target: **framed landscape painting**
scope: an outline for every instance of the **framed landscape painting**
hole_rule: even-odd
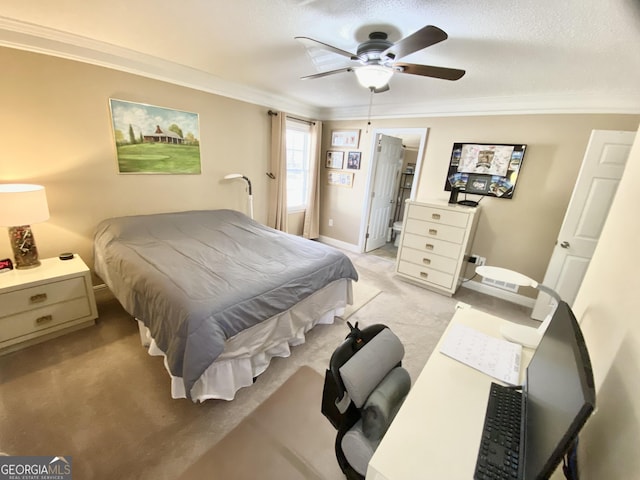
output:
[[[114,138],[117,154],[118,169],[120,174],[201,174],[198,114],[149,105],[113,99],[110,99],[110,106]]]

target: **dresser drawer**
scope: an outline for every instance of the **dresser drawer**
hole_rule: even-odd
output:
[[[431,238],[435,238],[460,244],[464,239],[465,233],[465,229],[451,226],[438,224],[431,222],[424,221],[413,219],[408,219],[407,223],[404,227],[407,232]]]
[[[429,268],[453,275],[455,274],[457,263],[457,259],[442,256],[431,253],[408,248],[403,248],[401,254],[400,260],[415,264],[425,268]]]
[[[461,245],[454,243],[432,238],[429,238],[407,232],[404,232],[404,238],[403,247],[409,247],[424,252],[431,253],[451,258],[457,260],[461,252]]]
[[[55,281],[45,284],[13,291],[2,295],[2,308],[0,312],[0,317],[8,316],[75,298],[87,296],[84,279],[80,277],[65,280]]]
[[[408,213],[408,217],[431,222],[463,228],[467,227],[469,219],[469,214],[464,212],[458,212],[442,209],[426,206],[411,204]]]
[[[416,279],[426,283],[431,283],[444,288],[449,289],[452,287],[454,275],[453,275],[442,272],[426,267],[400,260],[398,264],[398,272],[415,278]]]
[[[38,335],[36,332],[46,331],[58,325],[92,315],[88,297],[82,297],[74,300],[58,303],[28,311],[0,319],[0,347],[2,342],[30,334]]]

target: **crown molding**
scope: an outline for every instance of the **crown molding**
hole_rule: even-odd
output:
[[[23,50],[81,62],[134,74],[262,106],[278,109],[309,118],[318,118],[319,110],[309,105],[243,85],[231,82],[206,72],[118,46],[61,31],[0,16],[0,46]]]
[[[568,94],[472,98],[443,101],[419,102],[408,104],[385,104],[380,102],[377,106],[374,96],[372,111],[370,118],[374,119],[461,116],[508,115],[553,114],[640,114],[640,94],[603,94],[599,95],[566,93]],[[368,118],[368,106],[359,106],[321,109],[321,118],[333,120],[360,120]]]

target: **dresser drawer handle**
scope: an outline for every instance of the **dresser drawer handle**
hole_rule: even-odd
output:
[[[428,273],[424,272],[420,272],[420,276],[423,278],[427,278],[428,277]]]
[[[434,245],[432,244],[425,244],[425,248],[428,250],[432,250],[434,249]]]
[[[29,298],[30,303],[39,303],[43,302],[47,300],[47,294],[45,293],[41,293],[33,295]]]
[[[440,214],[434,213],[432,215],[432,219],[439,220],[440,220],[441,216]]]
[[[429,229],[428,232],[431,235],[437,235],[438,231],[435,229]]]
[[[429,258],[423,258],[423,263],[427,265],[430,265],[431,261]]]
[[[37,324],[42,324],[50,321],[53,320],[53,316],[49,314],[50,315],[45,315],[37,318],[36,321]]]

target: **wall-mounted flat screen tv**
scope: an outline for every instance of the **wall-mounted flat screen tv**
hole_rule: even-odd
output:
[[[447,179],[445,183],[445,190],[451,191],[453,186],[463,193],[511,199],[514,193],[527,145],[520,144],[454,143],[451,156]]]

